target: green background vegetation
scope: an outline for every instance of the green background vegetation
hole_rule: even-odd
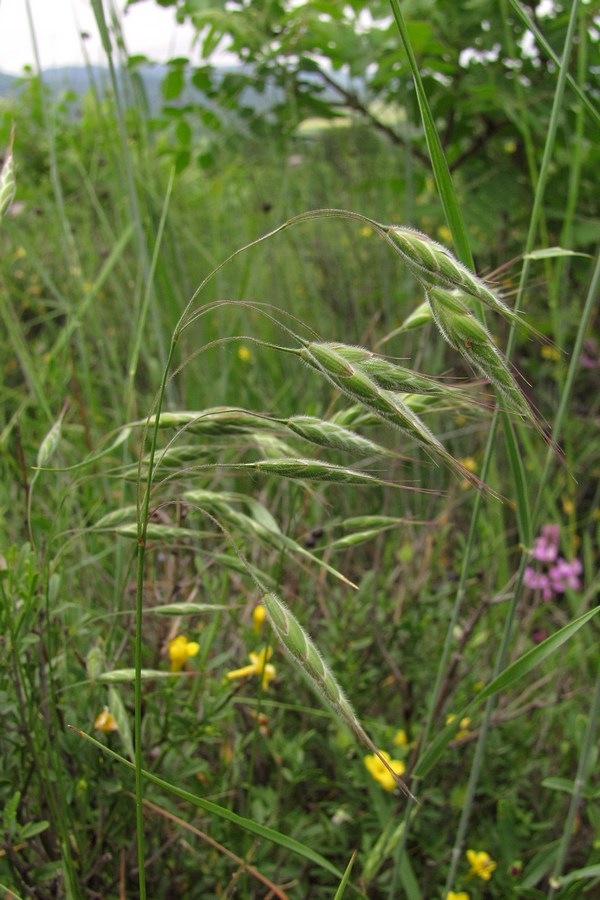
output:
[[[206,58],[226,36],[246,69],[219,70],[177,59],[164,74],[161,109],[147,110],[138,59],[128,59],[117,28],[107,35],[107,61],[121,72],[107,93],[95,86],[81,99],[51,96],[34,75],[0,105],[0,146],[8,149],[13,128],[16,199],[0,221],[0,436],[1,804],[4,809],[0,883],[7,897],[264,897],[270,890],[250,866],[290,897],[442,898],[451,890],[479,898],[591,897],[600,876],[600,814],[596,768],[599,660],[596,621],[573,623],[594,609],[598,587],[600,346],[596,332],[599,149],[598,26],[590,4],[568,4],[536,22],[545,41],[530,58],[519,49],[532,9],[517,3],[403,3],[405,44],[387,3],[368,4],[377,27],[361,28],[363,3],[204,4],[188,0],[175,6],[199,28]],[[321,208],[348,209],[381,223],[413,226],[449,247],[520,309],[536,336],[486,311],[486,322],[546,431],[546,438],[515,414],[498,418],[494,392],[430,323],[412,330],[400,327],[424,299],[422,284],[369,223],[340,218],[309,218],[238,254],[209,280],[191,307],[204,313],[180,334],[161,399],[166,412],[228,406],[275,416],[345,417],[343,422],[390,452],[354,457],[305,443],[283,428],[225,428],[224,420],[144,439],[143,423],[156,402],[175,327],[199,284],[229,256],[301,212]],[[477,473],[502,499],[494,498],[361,409],[313,368],[269,345],[294,346],[291,334],[364,346],[409,368],[468,388],[464,402],[432,403],[422,418],[454,458]],[[402,760],[418,805],[382,788],[364,766],[366,751],[317,697],[265,624],[258,634],[252,614],[262,595],[257,582],[278,593],[315,640],[376,746]],[[522,582],[539,529],[560,524],[560,554],[583,565],[579,585],[545,601]],[[369,486],[277,478],[235,465],[277,457],[301,457],[353,467],[385,482]],[[265,692],[258,678],[226,679],[269,642],[278,676]],[[180,675],[170,673],[168,644],[179,633],[200,646]],[[134,508],[147,476],[151,447],[160,461],[146,519]],[[487,851],[497,865],[489,882],[470,874],[465,850]],[[116,717],[118,732],[93,732],[104,706]],[[560,246],[576,254],[532,258],[531,251]],[[468,47],[490,56],[461,65],[460,52]],[[68,727],[98,736],[106,751]],[[357,850],[347,887],[341,875]],[[106,28],[101,3],[94,3],[100,29]],[[418,102],[417,70],[428,106]],[[109,751],[135,763],[136,775]]]

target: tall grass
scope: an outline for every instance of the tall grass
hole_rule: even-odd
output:
[[[112,96],[86,98],[81,124],[43,103],[34,116],[37,81],[27,87],[30,106],[16,117],[15,151],[8,151],[0,184],[5,379],[1,436],[5,517],[0,586],[6,652],[1,664],[6,723],[2,738],[4,825],[0,883],[13,896],[294,896],[443,897],[460,895],[577,897],[597,878],[592,770],[598,711],[597,686],[587,709],[587,684],[597,684],[596,611],[597,520],[582,505],[599,500],[584,469],[598,464],[598,448],[562,438],[587,427],[570,405],[581,396],[576,375],[598,292],[599,264],[555,250],[543,257],[550,311],[523,312],[540,241],[549,229],[546,194],[553,155],[562,150],[560,125],[566,90],[584,91],[567,68],[581,11],[575,1],[555,77],[554,103],[538,172],[523,91],[515,89],[532,182],[532,210],[514,303],[474,274],[469,235],[399,4],[391,4],[411,67],[440,206],[429,224],[368,170],[396,167],[394,151],[356,130],[278,149],[246,145],[247,169],[224,142],[218,168],[176,174],[161,159],[139,109],[125,107],[102,3],[93,4],[112,74]],[[562,522],[562,554],[583,559],[582,585],[547,603],[526,582],[540,526]],[[574,292],[585,279],[574,333],[556,310],[566,285]],[[530,326],[543,327],[568,358],[549,370]],[[572,235],[584,159],[576,156],[562,237]],[[578,116],[578,140],[593,119],[587,99]],[[445,234],[444,215],[458,259],[433,239]],[[15,173],[24,212],[10,216]],[[528,365],[527,394],[509,358]],[[26,166],[25,147],[41,149]]]

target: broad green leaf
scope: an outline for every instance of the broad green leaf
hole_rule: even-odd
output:
[[[176,66],[170,70],[163,80],[161,88],[163,96],[166,101],[171,101],[178,98],[182,93],[185,86],[185,74],[182,66]]]

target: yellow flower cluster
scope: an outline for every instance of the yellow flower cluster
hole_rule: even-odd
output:
[[[100,731],[106,732],[117,731],[118,727],[115,717],[106,707],[97,717],[94,724],[94,729]]]
[[[393,791],[397,786],[393,773],[400,777],[405,771],[405,764],[400,760],[392,760],[389,754],[385,751],[380,751],[382,756],[387,762],[392,772],[387,768],[379,757],[375,754],[369,755],[364,757],[364,763],[367,769],[373,778],[380,783],[383,788],[388,791]]]
[[[253,630],[256,635],[260,634],[262,627],[266,617],[266,607],[262,604],[257,604],[254,608],[252,615],[253,621]]]
[[[455,740],[461,740],[471,735],[469,728],[471,721],[470,717],[465,717],[460,720],[460,727],[455,736]],[[451,723],[456,720],[456,714],[451,714],[446,717],[446,723],[447,725]]]
[[[267,690],[270,681],[276,677],[276,670],[274,666],[268,662],[272,655],[272,647],[264,648],[258,653],[249,653],[250,665],[228,672],[226,677],[231,680],[257,675],[262,677],[262,686],[263,690]]]
[[[171,671],[178,672],[182,670],[188,659],[196,655],[199,651],[200,647],[198,642],[188,641],[186,635],[179,635],[168,643],[168,651],[171,667]]]
[[[492,859],[487,852],[481,851],[467,850],[467,858],[471,866],[469,875],[478,877],[485,881],[489,881],[498,865]]]
[[[408,744],[408,738],[405,729],[399,729],[396,733],[393,739],[393,745],[399,746],[403,748],[407,748]]]

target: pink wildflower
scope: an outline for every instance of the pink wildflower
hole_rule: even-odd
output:
[[[532,555],[536,559],[543,562],[552,562],[557,558],[560,534],[560,529],[559,525],[551,524],[542,527],[540,536],[535,540]]]
[[[555,566],[550,569],[549,574],[554,591],[561,593],[568,589],[577,590],[581,588],[581,583],[579,577],[582,571],[582,565],[579,559],[575,558],[569,563],[561,557],[559,557]]]
[[[600,347],[595,339],[591,338],[584,340],[583,351],[580,357],[580,364],[584,367],[590,369],[596,369],[600,368]]]
[[[524,584],[532,590],[541,590],[543,601],[548,601],[552,599],[554,595],[553,587],[547,574],[539,572],[531,567],[527,567],[524,576]]]
[[[536,644],[539,644],[546,640],[548,636],[548,631],[545,629],[538,629],[531,633],[531,640]]]
[[[563,593],[567,590],[581,590],[581,581],[582,565],[580,560],[576,558],[569,562],[558,554],[560,535],[560,526],[556,524],[542,526],[540,536],[535,540],[532,552],[532,558],[540,563],[541,567],[527,566],[524,575],[524,583],[529,589],[541,592],[543,601],[550,601],[557,595]]]

